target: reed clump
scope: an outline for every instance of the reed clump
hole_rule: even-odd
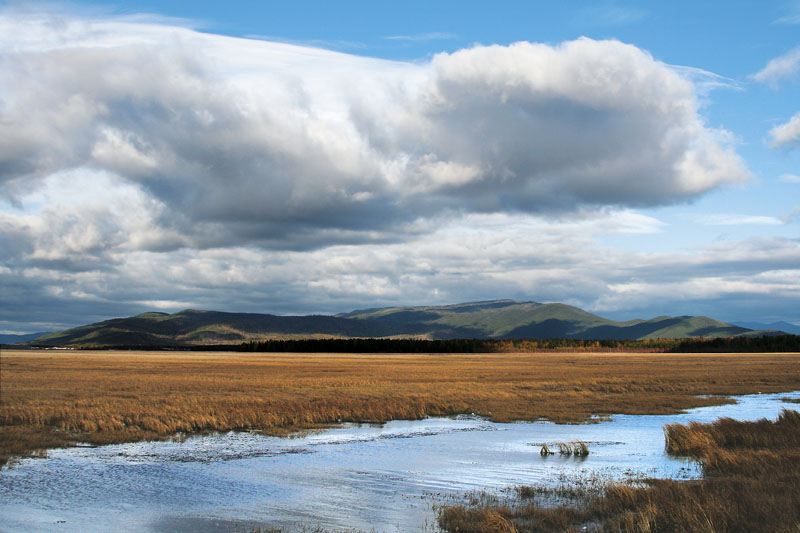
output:
[[[577,457],[585,457],[589,455],[589,450],[587,445],[582,441],[579,441],[572,443],[573,451],[573,455]]]
[[[563,488],[525,487],[517,488],[518,500],[514,503],[496,507],[485,505],[477,511],[485,514],[496,512],[519,532],[583,531],[587,530],[639,532],[670,531],[712,532],[731,531],[797,531],[800,521],[800,412],[785,409],[775,421],[740,422],[725,418],[710,424],[669,425],[665,428],[667,451],[672,454],[687,456],[704,462],[704,478],[697,481],[647,480],[644,486],[619,483],[576,488],[564,504]],[[450,517],[464,515],[446,508],[440,512],[439,524],[446,531],[452,532]],[[497,531],[487,528],[480,531]]]
[[[573,441],[571,442],[558,442],[554,444],[558,449],[558,453],[563,456],[585,457],[589,455],[589,450],[587,445],[582,441]],[[545,442],[542,446],[540,453],[543,456],[553,455],[556,452],[552,451]]]
[[[559,454],[563,456],[568,456],[572,455],[572,449],[570,445],[564,442],[559,442],[555,444],[558,446]]]
[[[47,448],[85,442],[100,444],[168,438],[176,434],[253,429],[277,435],[344,422],[371,422],[473,413],[501,422],[546,418],[556,422],[584,422],[593,415],[674,413],[687,408],[724,403],[730,400],[717,395],[788,391],[800,388],[800,357],[796,354],[661,354],[580,353],[402,354],[304,354],[212,352],[4,351],[0,355],[0,462]]]
[[[481,508],[447,507],[441,511],[438,518],[440,527],[448,531],[463,533],[486,533],[490,532],[501,533],[516,533],[517,529],[513,523],[502,515],[509,511],[505,509]]]

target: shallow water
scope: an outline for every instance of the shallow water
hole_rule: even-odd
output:
[[[494,424],[478,417],[434,418],[417,421],[393,421],[382,426],[350,425],[296,438],[276,438],[247,433],[232,433],[192,437],[182,442],[154,442],[50,450],[47,458],[27,459],[0,472],[0,531],[247,531],[256,527],[292,530],[321,527],[327,530],[435,531],[434,502],[477,489],[498,490],[520,484],[543,483],[555,484],[573,477],[622,479],[640,476],[688,479],[701,475],[698,465],[690,460],[669,458],[664,452],[663,425],[674,422],[712,421],[724,416],[744,420],[775,418],[782,408],[799,408],[779,398],[800,398],[797,393],[738,396],[736,404],[694,409],[680,415],[617,415],[610,421],[584,425],[541,423]],[[591,453],[587,458],[540,457],[540,444],[583,439]]]

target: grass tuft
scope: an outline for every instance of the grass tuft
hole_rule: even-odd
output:
[[[446,507],[440,513],[438,519],[440,527],[447,531],[463,533],[516,533],[517,529],[513,523],[502,515],[510,512],[506,509],[479,508],[475,509],[459,507]]]

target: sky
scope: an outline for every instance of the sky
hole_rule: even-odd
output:
[[[505,298],[570,304],[612,319],[650,318],[662,315],[707,315],[724,321],[800,322],[800,1],[548,2],[461,1],[387,2],[219,2],[177,1],[37,3],[0,1],[0,333],[24,333],[53,330],[149,311],[174,312],[186,308],[282,314],[336,313],[371,307],[445,304]]]

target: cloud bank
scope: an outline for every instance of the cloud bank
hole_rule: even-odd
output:
[[[662,223],[633,209],[688,202],[720,186],[742,181],[750,174],[723,132],[706,127],[699,109],[697,85],[681,71],[626,43],[583,39],[552,45],[522,42],[504,46],[476,46],[420,62],[395,62],[287,44],[211,35],[163,22],[5,14],[0,17],[0,196],[8,207],[0,212],[0,324],[62,325],[159,308],[189,307],[287,313],[334,312],[372,305],[444,303],[499,296],[564,301],[596,310],[632,308],[659,291],[657,278],[669,271],[675,290],[687,291],[709,279],[705,294],[729,295],[752,272],[773,272],[760,286],[797,297],[798,242],[771,243],[782,252],[755,260],[735,248],[709,251],[698,266],[693,259],[637,254],[597,246],[594,238],[608,234],[658,233]]]
[[[658,240],[660,227],[657,221],[629,212],[611,212],[603,217],[557,223],[526,217],[503,215],[472,215],[460,227],[446,226],[407,243],[340,245],[309,251],[274,251],[240,247],[202,250],[185,249],[169,253],[137,251],[116,255],[93,270],[59,270],[30,264],[1,272],[0,283],[4,296],[0,321],[13,322],[22,308],[45,324],[81,323],[156,309],[172,311],[188,307],[234,311],[285,313],[335,312],[386,305],[442,304],[502,297],[564,302],[616,318],[652,317],[663,313],[665,304],[671,314],[704,314],[728,320],[750,316],[798,320],[796,300],[800,297],[800,240],[772,238],[720,243],[690,254],[629,252],[597,244],[603,236],[636,233]]]
[[[0,128],[0,194],[17,203],[57,174],[79,170],[104,173],[115,186],[136,189],[143,199],[138,206],[160,236],[132,239],[128,244],[136,249],[201,248],[248,244],[269,248],[312,248],[338,242],[393,241],[412,231],[415,223],[444,213],[569,212],[584,207],[661,205],[687,200],[723,184],[742,180],[748,173],[739,157],[700,119],[693,85],[642,50],[619,42],[582,39],[553,46],[523,42],[507,46],[481,46],[435,57],[428,63],[399,63],[295,46],[204,34],[181,27],[119,21],[3,17],[0,21],[0,78],[2,105]]]

